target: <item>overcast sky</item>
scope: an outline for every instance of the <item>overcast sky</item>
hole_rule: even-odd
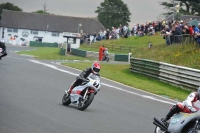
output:
[[[23,9],[24,12],[30,12],[43,9],[43,5],[46,1],[48,12],[65,16],[87,17],[95,17],[98,15],[94,12],[100,4],[100,3],[104,1],[105,0],[0,0],[0,3],[4,2],[8,2],[13,3],[19,7]],[[137,23],[141,24],[146,22],[149,21],[157,20],[157,17],[162,13],[166,12],[166,10],[162,8],[164,7],[160,5],[159,6],[159,2],[170,1],[168,0],[121,0],[126,4],[127,4],[132,15],[131,16],[131,21],[130,26],[132,26]]]

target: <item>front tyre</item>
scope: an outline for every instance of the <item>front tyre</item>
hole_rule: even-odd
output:
[[[65,93],[62,99],[62,104],[67,106],[68,105],[71,103],[70,96],[70,95]]]
[[[156,125],[154,133],[164,133],[166,132],[162,130],[157,126]]]
[[[194,129],[195,128],[190,128],[187,132],[186,130],[186,133],[197,133],[199,132]]]
[[[88,95],[87,93],[85,100],[80,100],[78,105],[78,109],[83,111],[84,110],[91,104],[94,98],[94,93],[89,93]]]

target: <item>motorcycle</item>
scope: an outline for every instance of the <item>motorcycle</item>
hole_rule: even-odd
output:
[[[171,117],[171,119],[167,122],[163,122],[157,118],[155,116],[154,119],[153,124],[156,125],[154,133],[200,133],[200,111],[198,111],[194,113],[184,113],[182,112],[178,113]]]
[[[77,105],[79,110],[85,110],[92,102],[94,98],[94,97],[100,89],[101,85],[100,77],[94,74],[90,74],[86,79],[88,80],[83,82],[81,85],[77,86],[74,88],[73,89],[69,95],[69,90],[65,90],[65,93],[62,99],[62,104],[67,106],[72,103],[72,104]]]
[[[104,61],[109,62],[109,54],[107,52],[102,60],[102,63]]]

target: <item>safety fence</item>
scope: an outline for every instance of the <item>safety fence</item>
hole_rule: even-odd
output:
[[[196,44],[195,38],[189,34],[175,35],[171,35],[161,34],[159,35],[163,36],[166,41],[166,42],[168,45],[175,44]]]
[[[131,57],[133,58],[130,58],[130,71],[133,73],[138,73],[144,75],[161,80],[162,81],[188,89],[193,89],[193,90],[197,89],[198,86],[200,86],[200,70],[196,69],[189,68],[185,67],[178,66],[166,63],[153,61],[144,59],[135,58]]]
[[[58,47],[58,43],[50,43],[42,42],[30,41],[30,46],[37,47]]]

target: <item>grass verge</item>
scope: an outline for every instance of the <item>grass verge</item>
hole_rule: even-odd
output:
[[[60,55],[60,48],[56,48],[42,47],[32,47],[38,50],[22,51],[16,53],[19,54],[25,54],[35,56],[36,59],[45,60],[95,60],[91,58],[87,58],[76,56],[70,55],[64,56],[66,55]]]

